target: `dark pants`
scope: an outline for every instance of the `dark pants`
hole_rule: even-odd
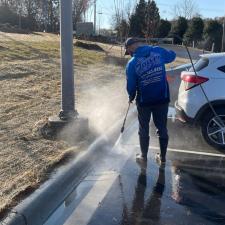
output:
[[[166,155],[169,137],[168,138],[167,122],[168,106],[168,102],[167,104],[163,104],[159,105],[145,107],[137,106],[138,113],[139,127],[139,135],[140,145],[141,151],[143,156],[147,156],[149,145],[149,125],[152,114],[153,121],[157,129],[157,135],[158,135],[161,154],[162,159],[165,159]]]

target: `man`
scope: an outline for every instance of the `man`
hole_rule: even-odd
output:
[[[126,70],[127,82],[127,90],[129,97],[129,102],[132,103],[135,97],[138,111],[139,131],[139,138],[141,154],[138,154],[136,159],[138,163],[147,162],[147,156],[149,145],[149,123],[152,114],[153,121],[157,129],[157,134],[159,138],[160,154],[156,154],[156,159],[161,165],[165,165],[166,159],[166,155],[169,137],[168,138],[167,123],[167,116],[170,98],[169,93],[169,86],[166,77],[165,64],[170,63],[175,60],[176,56],[175,52],[166,50],[166,49],[156,46],[149,46],[145,44],[137,38],[128,38],[125,43],[126,55],[129,55],[133,58],[128,62]]]

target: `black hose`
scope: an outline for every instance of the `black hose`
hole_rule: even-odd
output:
[[[220,117],[218,115],[210,101],[201,83],[200,86],[200,87],[207,102],[210,108],[215,116],[218,120],[220,127],[221,128],[225,127],[224,123]],[[190,52],[187,46],[181,37],[177,35],[173,35],[173,37],[175,37],[180,40],[183,44],[184,45],[189,57],[191,64],[193,68],[193,70],[195,74],[195,76],[198,76],[195,68],[193,62]]]

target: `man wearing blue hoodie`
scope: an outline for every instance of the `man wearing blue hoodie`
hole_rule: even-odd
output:
[[[170,99],[169,88],[166,77],[165,64],[170,63],[175,60],[176,56],[175,52],[167,50],[158,46],[148,46],[137,38],[128,38],[125,43],[126,55],[130,55],[132,57],[128,63],[126,68],[127,84],[127,90],[129,97],[129,101],[131,104],[135,98],[138,112],[139,130],[139,138],[141,153],[137,155],[136,159],[138,163],[142,163],[147,162],[147,156],[149,145],[149,126],[151,115],[157,130],[157,134],[159,138],[160,152],[156,157],[157,161],[162,165],[164,165],[166,161],[166,155],[169,137],[168,138],[167,121],[167,116]]]

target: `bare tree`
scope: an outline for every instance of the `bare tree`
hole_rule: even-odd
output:
[[[4,12],[3,6],[5,7],[12,13],[5,16],[1,15],[2,21],[5,23],[9,23],[13,25],[17,25],[21,28],[33,30],[46,30],[50,32],[58,31],[59,25],[59,0],[0,0],[0,6]],[[73,0],[73,19],[75,26],[77,22],[84,20],[87,9],[93,4],[94,0]]]
[[[121,20],[124,19],[124,0],[114,0],[114,4],[115,14],[116,23],[120,23]]]
[[[17,13],[18,6],[22,4],[21,2],[22,0],[19,1],[15,0],[0,0],[0,6],[4,5],[7,6],[12,10],[16,11]]]
[[[190,19],[197,15],[199,15],[199,10],[197,4],[192,0],[182,0],[175,5],[174,6],[173,12],[174,12],[176,17],[183,17],[187,19]]]
[[[125,20],[129,19],[131,15],[134,11],[136,6],[136,0],[114,0],[114,20],[116,20],[115,22],[117,23],[125,19]]]
[[[118,33],[119,38],[120,36],[120,40],[122,43],[124,36],[125,38],[128,36],[129,30],[129,24],[128,22],[131,16],[134,11],[136,4],[136,0],[127,0],[129,1],[121,0],[114,0],[114,9],[113,22],[113,26],[117,29]]]
[[[16,0],[0,0],[0,5],[14,6],[16,4]]]
[[[119,28],[121,23],[124,18],[124,0],[114,0],[114,11],[115,9],[114,18],[115,27]],[[119,32],[120,41],[122,42],[122,33],[121,29],[118,30]]]
[[[55,32],[59,27],[59,0],[40,0],[39,5],[37,18],[39,23],[40,22],[43,25],[45,30],[49,32]]]
[[[73,21],[76,26],[77,21],[78,22],[79,22],[83,21],[86,13],[88,9],[93,3],[95,1],[91,0],[73,0]]]
[[[132,13],[134,13],[135,8],[137,4],[136,2],[138,1],[134,0],[130,0],[128,1],[127,2],[127,3],[125,7],[125,11],[127,19],[129,19],[131,17]]]

